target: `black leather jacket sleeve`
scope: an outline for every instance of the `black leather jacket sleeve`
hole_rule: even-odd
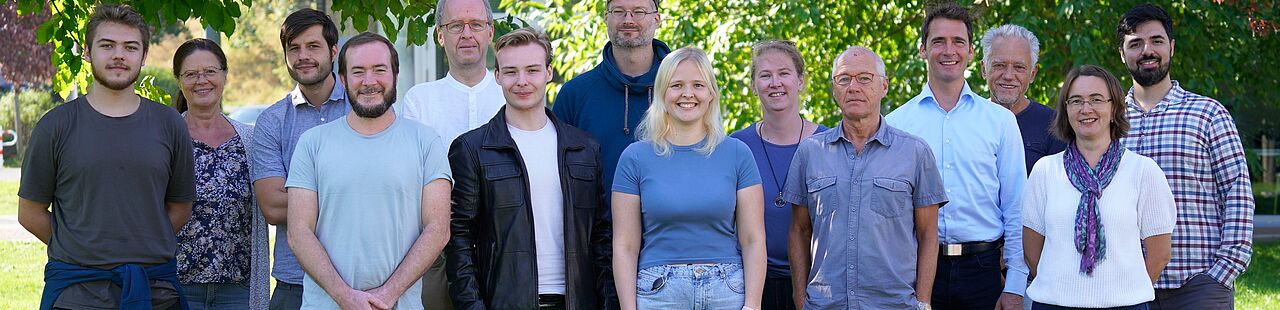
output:
[[[612,192],[610,188],[603,184],[603,177],[598,177],[596,184],[601,200],[594,203],[601,209],[596,212],[597,217],[594,221],[593,233],[591,237],[593,262],[596,266],[597,273],[596,282],[601,304],[601,309],[615,310],[620,308],[612,273],[612,239],[611,206],[608,202]],[[596,176],[602,176],[602,168],[597,166]],[[594,145],[593,153],[599,154],[599,145]],[[611,171],[603,173],[614,173]]]
[[[476,219],[482,198],[480,194],[479,167],[473,148],[468,147],[464,139],[455,139],[450,148],[448,156],[454,179],[451,208],[451,237],[446,245],[445,251],[447,256],[446,272],[448,277],[450,295],[455,309],[485,309],[485,304],[481,295],[479,277],[476,267],[476,258],[475,229],[478,225]]]

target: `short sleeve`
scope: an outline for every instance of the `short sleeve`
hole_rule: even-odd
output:
[[[1141,179],[1141,187],[1139,191],[1138,208],[1140,232],[1142,238],[1163,234],[1171,234],[1175,226],[1177,213],[1175,201],[1166,177],[1162,170],[1150,158],[1134,156],[1141,159],[1143,165]]]
[[[1053,155],[1040,159],[1034,167],[1024,187],[1021,197],[1021,205],[1023,206],[1022,215],[1023,226],[1031,229],[1042,235],[1046,234],[1045,229],[1044,212],[1047,202],[1046,184],[1050,175],[1049,171],[1057,160],[1048,160],[1055,157]]]
[[[745,143],[735,138],[730,138],[725,140],[731,144],[733,148],[734,159],[736,163],[737,177],[737,184],[736,189],[739,190],[755,185],[761,184],[762,180],[760,174],[759,169],[749,148]]]
[[[196,200],[193,141],[183,120],[175,111],[164,109],[160,112],[171,118],[168,125],[172,134],[173,147],[171,153],[169,181],[166,190],[166,202],[191,202]],[[157,102],[156,106],[161,107]]]
[[[287,188],[301,188],[313,191],[318,191],[318,182],[316,174],[315,160],[315,156],[317,152],[317,143],[316,139],[317,131],[321,127],[317,127],[304,133],[300,138],[295,148],[290,164],[290,168],[285,186]]]
[[[808,206],[806,182],[807,177],[805,173],[812,148],[810,143],[807,139],[800,143],[793,157],[786,176],[786,180],[782,189],[783,200],[793,205]]]
[[[33,201],[46,203],[52,202],[56,181],[56,155],[55,146],[60,138],[56,133],[55,127],[59,127],[62,125],[64,113],[59,113],[61,109],[57,108],[46,114],[35,126],[27,143],[25,156],[22,162],[21,179],[18,193],[19,197]],[[70,106],[59,107],[65,109]]]
[[[286,177],[285,161],[291,159],[283,157],[283,135],[281,127],[283,122],[282,118],[275,110],[278,106],[272,106],[261,113],[252,132],[253,137],[248,147],[248,152],[251,163],[251,180],[255,181],[270,177]]]
[[[915,142],[916,183],[915,190],[912,194],[915,207],[918,208],[936,204],[940,206],[944,205],[948,200],[945,190],[945,187],[938,170],[934,156],[930,147],[922,141]]]
[[[442,139],[438,133],[433,130],[425,129],[421,131],[429,138],[423,140],[429,141],[424,147],[422,171],[421,175],[426,176],[422,182],[423,186],[437,179],[443,179],[453,184],[452,172],[449,167],[447,155],[447,150],[443,144]]]
[[[639,154],[646,151],[652,152],[647,143],[641,142],[635,142],[628,146],[623,152],[620,157],[615,171],[614,182],[612,186],[612,191],[635,195],[639,195],[640,173],[640,165]]]

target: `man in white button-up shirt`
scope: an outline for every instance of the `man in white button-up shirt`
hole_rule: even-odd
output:
[[[502,90],[495,80],[492,72],[486,68],[486,61],[493,38],[492,11],[487,1],[475,0],[438,0],[435,36],[438,44],[443,47],[449,64],[448,74],[442,79],[418,84],[408,90],[404,98],[403,114],[405,118],[423,123],[433,128],[440,134],[443,144],[447,146],[460,135],[487,123],[505,103]],[[424,276],[422,293],[424,305],[435,305],[443,309],[451,309],[444,266],[444,259],[437,259]]]
[[[496,84],[492,71],[486,70],[486,61],[493,36],[492,13],[487,1],[467,0],[440,0],[437,4],[437,15],[435,37],[444,50],[448,60],[449,70],[445,78],[416,85],[408,90],[404,98],[407,102],[403,108],[404,117],[429,125],[438,131],[446,145],[463,133],[487,123],[505,103],[500,86]]]

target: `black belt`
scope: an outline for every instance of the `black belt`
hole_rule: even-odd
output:
[[[299,290],[303,288],[303,285],[299,284],[293,284],[281,281],[276,281],[276,286],[278,287],[282,287],[286,289],[299,289]]]
[[[538,300],[539,308],[554,308],[559,307],[564,305],[565,301],[565,295],[559,294],[538,294]]]
[[[1000,248],[1002,244],[1002,239],[990,242],[972,242],[957,244],[941,244],[939,255],[952,257],[972,255],[982,253]]]

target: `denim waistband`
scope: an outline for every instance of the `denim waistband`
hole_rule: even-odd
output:
[[[678,264],[662,265],[645,268],[664,269],[667,277],[704,278],[724,278],[737,271],[743,269],[742,264],[732,263],[722,263],[718,264]]]

